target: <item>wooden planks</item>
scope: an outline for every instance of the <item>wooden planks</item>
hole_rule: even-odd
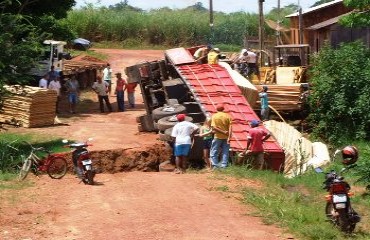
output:
[[[84,72],[87,70],[101,70],[106,67],[107,63],[96,58],[89,56],[83,56],[85,57],[69,60],[64,60],[63,65],[63,75],[66,76]]]
[[[301,105],[299,103],[300,89],[300,85],[301,84],[297,83],[295,84],[273,85],[266,85],[268,86],[268,90],[269,104],[270,105],[275,109],[279,111],[296,111],[300,110]],[[262,85],[256,85],[257,88],[259,92],[262,90]],[[260,101],[258,100],[256,105],[254,105],[260,107]]]
[[[35,87],[15,85],[13,86],[5,86],[5,88],[11,95],[3,97],[3,103],[2,110],[0,114],[0,122],[1,122],[18,126],[29,127],[40,127],[53,125],[56,114],[56,109],[57,93],[52,90]]]

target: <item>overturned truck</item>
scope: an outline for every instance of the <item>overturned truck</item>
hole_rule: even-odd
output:
[[[146,114],[138,118],[139,127],[139,131],[158,131],[161,140],[166,141],[170,141],[171,128],[177,123],[174,115],[181,113],[186,113],[188,120],[200,125],[210,116],[216,112],[216,105],[220,103],[224,103],[225,109],[232,117],[233,134],[230,143],[231,161],[235,160],[237,153],[242,151],[246,148],[247,142],[247,132],[250,130],[249,121],[259,118],[247,101],[248,97],[255,99],[257,92],[255,88],[248,91],[248,88],[242,88],[235,83],[232,76],[226,68],[218,64],[197,64],[194,60],[192,56],[196,48],[187,49],[183,48],[165,50],[164,59],[150,62],[146,62],[125,68],[125,71],[129,81],[135,81],[139,83],[144,103],[146,110]],[[265,161],[268,169],[280,172],[284,170],[285,154],[282,148],[273,136],[264,143],[265,153]],[[198,161],[202,159],[202,146],[200,138],[195,138],[195,143],[190,156],[190,160]]]

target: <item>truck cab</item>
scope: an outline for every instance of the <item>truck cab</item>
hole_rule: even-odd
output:
[[[31,75],[35,76],[40,77],[44,76],[51,68],[51,66],[54,66],[55,71],[60,72],[63,70],[63,61],[66,57],[68,58],[64,52],[64,47],[67,43],[63,41],[47,40],[46,39],[43,43],[45,47],[44,49],[44,53],[41,57],[39,61],[37,66],[31,69],[30,74]]]

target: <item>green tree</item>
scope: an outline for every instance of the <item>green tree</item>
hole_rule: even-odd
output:
[[[111,5],[107,8],[114,10],[121,11],[125,10],[129,10],[133,11],[142,12],[143,10],[139,8],[131,6],[130,4],[129,6],[128,0],[123,0],[125,1],[120,1],[120,2],[114,5]]]
[[[1,6],[3,14],[4,13],[19,14],[33,16],[53,15],[57,19],[66,17],[68,11],[76,4],[75,0],[64,0],[60,1],[52,0],[5,0]]]
[[[2,14],[0,17],[0,27],[3,31],[0,34],[0,85],[1,89],[4,84],[26,83],[30,78],[26,74],[35,64],[41,53],[42,47],[40,43],[43,37],[42,33],[38,32],[36,28],[31,25],[24,23],[27,22],[22,15]]]
[[[339,142],[344,139],[370,139],[370,112],[368,108],[370,96],[370,85],[368,84],[370,80],[370,51],[360,41],[348,44],[342,44],[339,49],[333,49],[327,46],[316,55],[313,59],[313,65],[311,73],[312,93],[310,97],[310,105],[312,110],[310,115],[309,120],[314,130],[314,134],[319,137],[332,142]]]
[[[370,26],[370,0],[360,0],[362,1],[356,0],[344,0],[344,4],[349,7],[355,9],[352,13],[348,15],[341,18],[340,21],[341,24],[348,27],[366,27]]]

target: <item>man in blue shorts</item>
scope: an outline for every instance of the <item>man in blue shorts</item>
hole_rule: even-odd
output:
[[[177,174],[184,173],[186,169],[187,165],[187,158],[190,152],[192,141],[193,134],[198,130],[198,126],[192,123],[185,120],[185,114],[178,114],[177,117],[178,122],[173,128],[171,136],[172,136],[175,142],[174,153],[176,160],[176,168],[174,172]]]
[[[74,77],[71,78],[73,79],[68,80],[65,86],[67,90],[68,94],[68,100],[70,104],[70,113],[75,114],[76,112],[76,106],[78,101],[79,85],[79,84],[76,78]]]

